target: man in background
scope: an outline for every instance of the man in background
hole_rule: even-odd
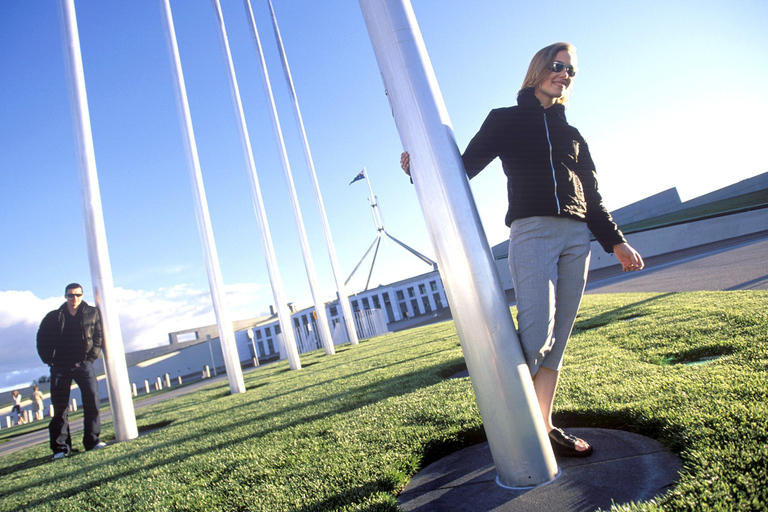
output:
[[[50,444],[55,459],[63,458],[72,451],[68,414],[71,384],[74,379],[81,391],[84,413],[84,431],[83,444],[86,450],[98,449],[106,446],[100,439],[100,423],[97,378],[93,365],[94,361],[99,357],[103,343],[103,330],[99,308],[90,306],[82,300],[83,290],[81,284],[71,283],[65,287],[66,302],[59,308],[48,313],[41,322],[37,335],[37,349],[42,362],[50,366],[50,393],[54,414],[49,426]]]

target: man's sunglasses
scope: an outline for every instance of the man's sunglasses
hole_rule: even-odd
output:
[[[78,294],[72,293],[67,293],[66,295],[68,298],[81,297],[84,295],[82,293]]]
[[[576,69],[571,65],[567,65],[561,62],[555,61],[550,65],[550,70],[555,73],[560,73],[564,70],[566,71],[568,76],[572,78],[576,75]]]

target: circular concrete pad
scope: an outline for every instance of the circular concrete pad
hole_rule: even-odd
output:
[[[557,457],[560,475],[552,482],[527,490],[508,490],[495,483],[496,471],[487,443],[475,445],[444,458],[429,466],[414,476],[398,499],[398,504],[404,511],[435,512],[534,511],[539,512],[608,510],[613,503],[622,504],[647,500],[660,496],[673,487],[682,468],[682,462],[659,442],[637,434],[615,430],[588,428],[573,428],[566,431],[585,439],[593,445],[594,451],[590,457],[582,458]]]

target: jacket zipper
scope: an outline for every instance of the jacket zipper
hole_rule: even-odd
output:
[[[547,138],[548,143],[549,147],[550,165],[552,170],[552,174],[554,185],[554,196],[556,204],[558,216],[561,212],[559,200],[557,196],[557,180],[555,175],[555,171],[553,159],[553,150],[549,131],[547,118],[546,113],[543,113]]]

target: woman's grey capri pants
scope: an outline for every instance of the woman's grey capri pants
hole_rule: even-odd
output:
[[[518,330],[525,358],[533,376],[541,366],[557,371],[561,368],[564,351],[576,318],[585,286],[590,256],[589,232],[585,222],[567,218],[542,216],[515,220],[510,228],[509,265],[515,292],[518,311]]]

